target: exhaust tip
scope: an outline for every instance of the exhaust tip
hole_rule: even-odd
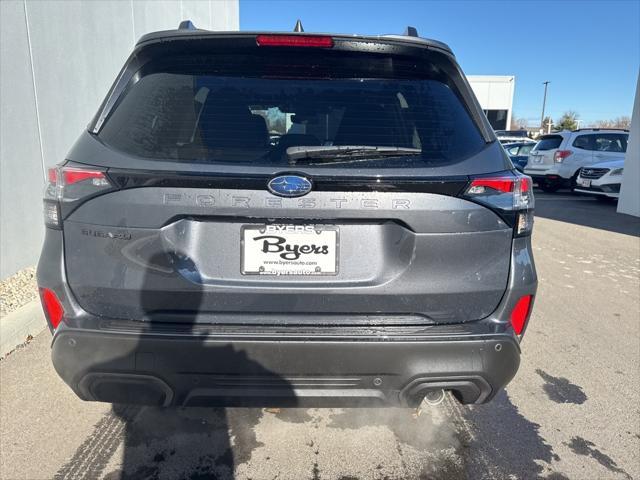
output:
[[[426,393],[424,398],[424,402],[431,406],[436,406],[443,402],[445,397],[445,393],[444,389],[438,389],[436,390],[430,390]]]

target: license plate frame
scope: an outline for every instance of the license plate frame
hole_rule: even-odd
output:
[[[586,188],[590,188],[591,186],[591,179],[578,178],[576,182],[579,186]]]
[[[320,224],[247,224],[241,226],[240,239],[240,271],[241,275],[306,277],[325,276],[337,276],[339,272],[339,262],[340,240],[339,229],[338,225]],[[274,238],[260,239],[246,237],[250,232],[257,232],[259,237],[279,237],[283,242]],[[309,252],[301,251],[302,244],[313,250]],[[296,244],[298,248],[298,258],[294,260]],[[322,253],[324,245],[327,247],[327,254]],[[309,243],[295,243],[306,239]],[[282,253],[287,254],[288,258],[281,257]],[[281,246],[284,250],[274,251]],[[268,247],[264,245],[265,240],[269,243]],[[264,248],[268,248],[272,251],[265,252]],[[259,249],[259,252],[247,249]],[[277,264],[264,262],[278,262]],[[262,248],[258,247],[262,242]],[[288,247],[294,250],[286,250]]]

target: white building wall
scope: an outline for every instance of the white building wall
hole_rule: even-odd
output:
[[[617,211],[623,213],[640,217],[640,73],[638,78],[629,139],[627,152],[625,157],[623,177]]]
[[[481,106],[485,110],[507,110],[506,128],[509,129],[511,124],[512,110],[514,94],[515,80],[515,76],[510,76],[468,75],[467,79]]]
[[[98,0],[88,1],[66,0],[1,0],[0,8],[0,278],[4,278],[25,267],[35,264],[39,253],[44,232],[41,201],[46,168],[63,160],[70,147],[93,116],[138,38],[145,33],[158,30],[175,29],[182,19],[191,19],[198,28],[217,30],[237,30],[239,26],[238,0]]]

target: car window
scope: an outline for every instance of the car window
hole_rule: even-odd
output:
[[[355,61],[337,65],[331,76],[320,75],[313,69],[282,79],[275,61],[254,67],[262,58],[243,59],[236,55],[228,58],[208,58],[183,57],[174,61],[167,57],[160,65],[147,67],[151,72],[139,79],[119,101],[98,135],[104,143],[139,157],[186,162],[227,163],[246,163],[256,165],[287,164],[286,148],[296,146],[369,145],[420,149],[415,156],[375,161],[378,167],[413,167],[449,164],[464,160],[484,148],[486,144],[477,127],[454,88],[442,77],[432,78],[429,71],[416,71],[415,62],[405,65],[400,59],[379,64],[364,58],[361,68]],[[286,67],[290,69],[295,60],[286,57]]]
[[[518,155],[519,146],[514,146],[507,149],[508,154],[512,156]]]
[[[579,135],[573,142],[572,146],[579,149],[588,150],[593,150],[592,141],[594,135]]]
[[[595,140],[594,142],[596,151],[620,153],[626,152],[628,135],[620,134],[599,134],[594,136]]]
[[[519,151],[519,155],[528,155],[532,149],[534,145],[532,144],[528,145],[525,145],[521,146]]]
[[[542,137],[534,149],[538,151],[543,151],[555,149],[559,148],[562,142],[563,138],[561,135],[547,135]]]

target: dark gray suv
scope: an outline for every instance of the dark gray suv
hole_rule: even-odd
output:
[[[517,172],[498,143],[450,49],[442,43],[411,35],[367,36],[284,33],[210,32],[186,27],[142,36],[95,116],[62,163],[50,170],[44,202],[46,237],[37,272],[41,298],[53,336],[52,355],[56,371],[81,399],[154,405],[414,405],[433,392],[450,391],[463,403],[485,403],[513,378],[519,365],[520,341],[530,315],[537,283],[530,241],[533,218],[531,179]]]

